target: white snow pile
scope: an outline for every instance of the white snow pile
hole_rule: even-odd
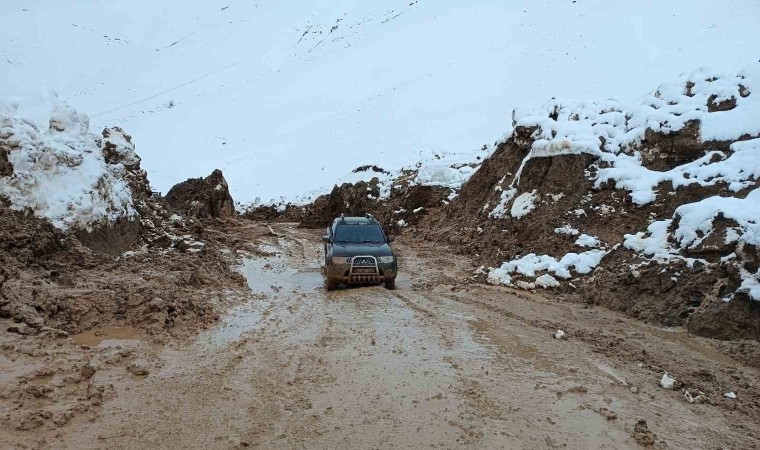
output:
[[[13,173],[5,177],[0,177],[0,196],[9,200],[11,209],[19,211],[31,210],[36,216],[50,220],[55,227],[64,230],[75,228],[91,229],[95,223],[111,222],[119,218],[135,215],[132,194],[125,179],[126,170],[123,164],[107,164],[97,135],[90,133],[88,117],[67,106],[53,95],[43,100],[31,102],[0,101],[0,152],[7,152],[7,157],[13,168]],[[126,160],[134,161],[136,157],[129,147],[117,141],[112,143],[117,152]]]
[[[536,278],[536,285],[542,287],[554,287],[559,286],[559,282],[548,273],[538,276],[538,272],[549,272],[562,279],[571,279],[573,271],[581,275],[589,274],[600,264],[603,258],[608,252],[601,250],[591,250],[581,253],[568,253],[559,260],[551,256],[532,253],[517,259],[504,263],[498,268],[490,268],[487,279],[489,283],[494,284],[513,285],[513,275],[517,274],[529,278]]]

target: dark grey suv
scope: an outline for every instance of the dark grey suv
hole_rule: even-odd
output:
[[[384,284],[387,289],[395,289],[395,283],[398,267],[396,258],[389,244],[394,241],[394,237],[386,235],[378,222],[369,214],[365,217],[344,217],[336,218],[323,237],[325,256],[325,264],[326,286],[327,290],[334,290],[338,283],[349,284]]]

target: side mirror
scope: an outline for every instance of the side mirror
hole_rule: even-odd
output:
[[[389,235],[388,238],[388,242],[391,243],[395,241],[395,236],[391,235]]]
[[[322,237],[322,242],[325,243],[329,243],[330,241],[329,236],[325,236],[327,235],[323,236]]]

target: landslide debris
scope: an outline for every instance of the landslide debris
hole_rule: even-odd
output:
[[[760,176],[760,96],[760,62],[735,75],[715,74],[701,69],[662,86],[629,105],[612,100],[600,102],[567,102],[555,99],[538,108],[514,110],[512,130],[485,159],[471,164],[389,174],[381,168],[363,167],[356,170],[372,171],[376,179],[341,185],[306,206],[281,205],[252,208],[243,215],[254,220],[296,221],[307,227],[322,227],[337,215],[372,213],[396,232],[409,229],[430,242],[440,241],[483,262],[476,274],[483,281],[530,290],[544,288],[569,300],[607,306],[644,320],[672,326],[681,325],[702,336],[757,343],[760,338]],[[756,360],[757,350],[751,343],[739,352],[746,361]]]
[[[327,227],[333,219],[342,215],[351,216],[363,216],[368,213],[373,215],[392,232],[398,233],[404,228],[418,223],[429,211],[444,205],[451,193],[451,189],[445,187],[421,185],[412,182],[414,174],[408,173],[392,181],[392,186],[385,198],[381,193],[385,187],[378,177],[374,177],[369,181],[362,181],[335,186],[330,193],[318,197],[313,202],[303,206],[288,205],[284,207],[270,205],[250,208],[241,216],[247,219],[284,222],[298,222],[303,226],[309,228]]]
[[[109,325],[132,326],[159,340],[167,336],[184,337],[218,320],[219,311],[246,292],[244,279],[230,269],[236,258],[229,248],[226,225],[222,222],[210,224],[171,213],[163,200],[154,196],[131,137],[119,128],[105,129],[101,135],[90,134],[87,117],[56,101],[52,106],[49,123],[41,124],[24,116],[19,105],[1,105],[0,110],[0,272],[0,318],[3,326],[13,332],[26,335],[47,332],[74,334]],[[223,176],[215,173],[207,180],[211,183],[224,183]],[[209,189],[208,198],[216,198],[217,190]]]
[[[192,178],[176,185],[167,193],[165,200],[174,211],[190,217],[201,218],[227,218],[235,216],[234,202],[229,192],[228,185],[221,170],[216,169],[207,178]]]
[[[757,289],[760,234],[755,227],[760,214],[760,123],[751,122],[758,99],[738,94],[745,86],[757,83],[758,63],[737,76],[709,76],[699,70],[659,89],[633,107],[612,101],[580,104],[555,100],[537,109],[513,113],[513,131],[464,185],[458,197],[425,220],[426,238],[446,241],[465,253],[481,255],[490,282],[528,289],[551,288],[568,299],[607,306],[648,321],[670,325],[683,325],[696,334],[721,339],[760,339],[760,293]],[[734,108],[715,108],[715,95],[731,96]]]

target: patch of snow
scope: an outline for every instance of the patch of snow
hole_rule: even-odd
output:
[[[744,292],[748,294],[751,299],[756,301],[760,301],[760,269],[755,273],[753,274],[745,269],[742,269],[740,273],[741,273],[742,283],[736,292]]]
[[[520,219],[534,209],[535,209],[535,202],[538,198],[538,194],[536,194],[536,190],[532,190],[534,191],[524,193],[519,196],[515,199],[511,208],[510,214],[514,218]]]
[[[597,237],[585,234],[581,234],[577,240],[575,241],[575,245],[582,247],[593,248],[600,248],[601,244]]]
[[[587,216],[586,212],[584,209],[580,208],[581,209],[576,209],[570,212],[574,215],[579,217],[582,216]]]
[[[544,274],[536,278],[535,282],[536,286],[546,288],[557,287],[561,284],[552,276],[548,274]]]
[[[760,187],[749,193],[745,198],[725,197],[717,196],[709,197],[697,202],[683,205],[676,209],[674,216],[680,218],[678,227],[675,231],[674,236],[682,247],[693,247],[700,244],[704,238],[711,234],[713,221],[720,214],[727,219],[735,220],[739,225],[741,234],[739,239],[753,245],[760,245]]]
[[[553,231],[557,234],[561,234],[575,236],[579,235],[580,233],[577,229],[573,228],[568,224],[566,224],[561,227],[557,228]]]
[[[489,270],[487,278],[488,283],[496,285],[512,285],[512,278],[507,270],[502,268],[493,268]]]
[[[494,218],[503,218],[506,213],[506,207],[508,203],[512,200],[517,192],[513,187],[502,192],[500,196],[500,200],[497,206],[489,213],[489,217]],[[484,206],[487,210],[488,205]]]

